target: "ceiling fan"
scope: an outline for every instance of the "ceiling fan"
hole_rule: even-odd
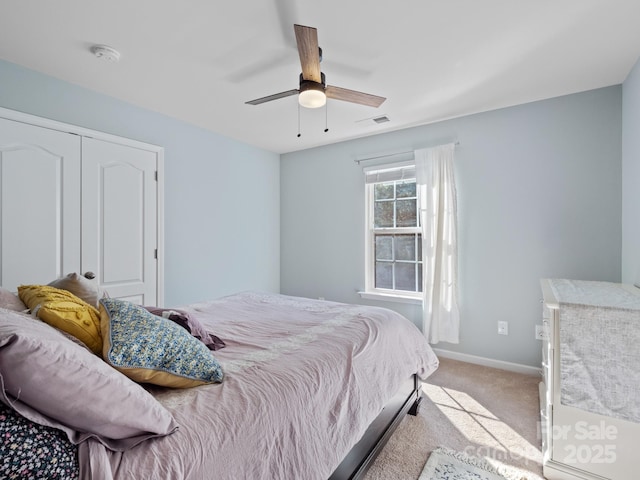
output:
[[[374,107],[379,107],[387,98],[325,84],[325,74],[321,72],[320,67],[322,52],[318,45],[317,30],[316,28],[294,24],[294,28],[302,71],[299,78],[299,88],[278,93],[246,102],[246,104],[255,105],[298,94],[299,105],[309,108],[316,108],[324,106],[326,102],[326,98],[330,98]]]

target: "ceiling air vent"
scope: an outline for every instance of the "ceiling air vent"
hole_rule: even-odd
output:
[[[389,122],[390,120],[385,114],[384,116],[376,117],[372,119],[375,123],[379,124]]]

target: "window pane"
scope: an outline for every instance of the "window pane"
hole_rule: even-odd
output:
[[[418,209],[418,197],[419,193],[414,179],[407,180],[388,181],[372,185],[374,189],[373,202],[373,228],[378,230],[374,230],[373,241],[374,256],[373,263],[375,283],[374,288],[393,290],[400,292],[422,292],[422,242],[420,233],[389,233],[384,230],[390,228],[405,229],[412,229],[419,226]]]
[[[395,263],[396,288],[397,290],[412,291],[416,291],[416,264],[412,263]]]
[[[376,271],[375,275],[376,279],[375,283],[375,287],[378,288],[393,289],[393,280],[392,263],[384,262],[376,262]]]
[[[393,259],[392,252],[393,254],[392,246],[393,248],[393,240],[392,236],[388,235],[375,235],[375,260],[387,260],[392,261]]]
[[[416,197],[416,184],[414,180],[410,182],[398,182],[396,186],[396,194],[397,198]]]
[[[394,186],[393,182],[391,183],[385,183],[375,184],[375,200],[388,199],[394,199]]]
[[[412,261],[416,261],[416,235],[395,235],[395,259],[398,260]]]
[[[396,200],[397,216],[397,227],[406,227],[417,226],[417,208],[415,198],[410,200]]]
[[[382,202],[376,202],[374,209],[374,228],[393,227],[394,225],[394,211],[393,213],[394,202],[390,201],[386,201]]]

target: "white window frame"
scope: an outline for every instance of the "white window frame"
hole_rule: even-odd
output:
[[[358,293],[362,298],[376,300],[383,300],[395,302],[415,304],[422,304],[423,296],[422,292],[413,292],[402,290],[375,288],[375,232],[382,230],[390,235],[397,234],[422,234],[421,226],[374,229],[374,211],[375,203],[374,192],[376,183],[387,183],[384,173],[402,169],[408,171],[412,170],[403,167],[413,167],[415,162],[405,162],[388,165],[381,165],[365,169],[365,174],[373,172],[375,174],[380,172],[381,181],[373,183],[366,182],[365,187],[365,290]],[[408,180],[415,179],[415,174],[400,179]],[[418,208],[420,204],[419,193],[417,190],[418,201]]]

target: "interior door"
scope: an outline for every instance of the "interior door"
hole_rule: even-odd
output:
[[[80,136],[0,118],[0,285],[14,292],[20,284],[45,284],[65,274],[78,271],[80,267],[80,163],[81,143]]]
[[[156,305],[158,295],[157,288],[158,273],[157,268],[157,201],[158,197],[156,175],[158,158],[156,153],[134,147],[91,138],[82,137],[82,273],[90,271],[95,273],[101,285],[111,297],[125,299],[142,305]]]

